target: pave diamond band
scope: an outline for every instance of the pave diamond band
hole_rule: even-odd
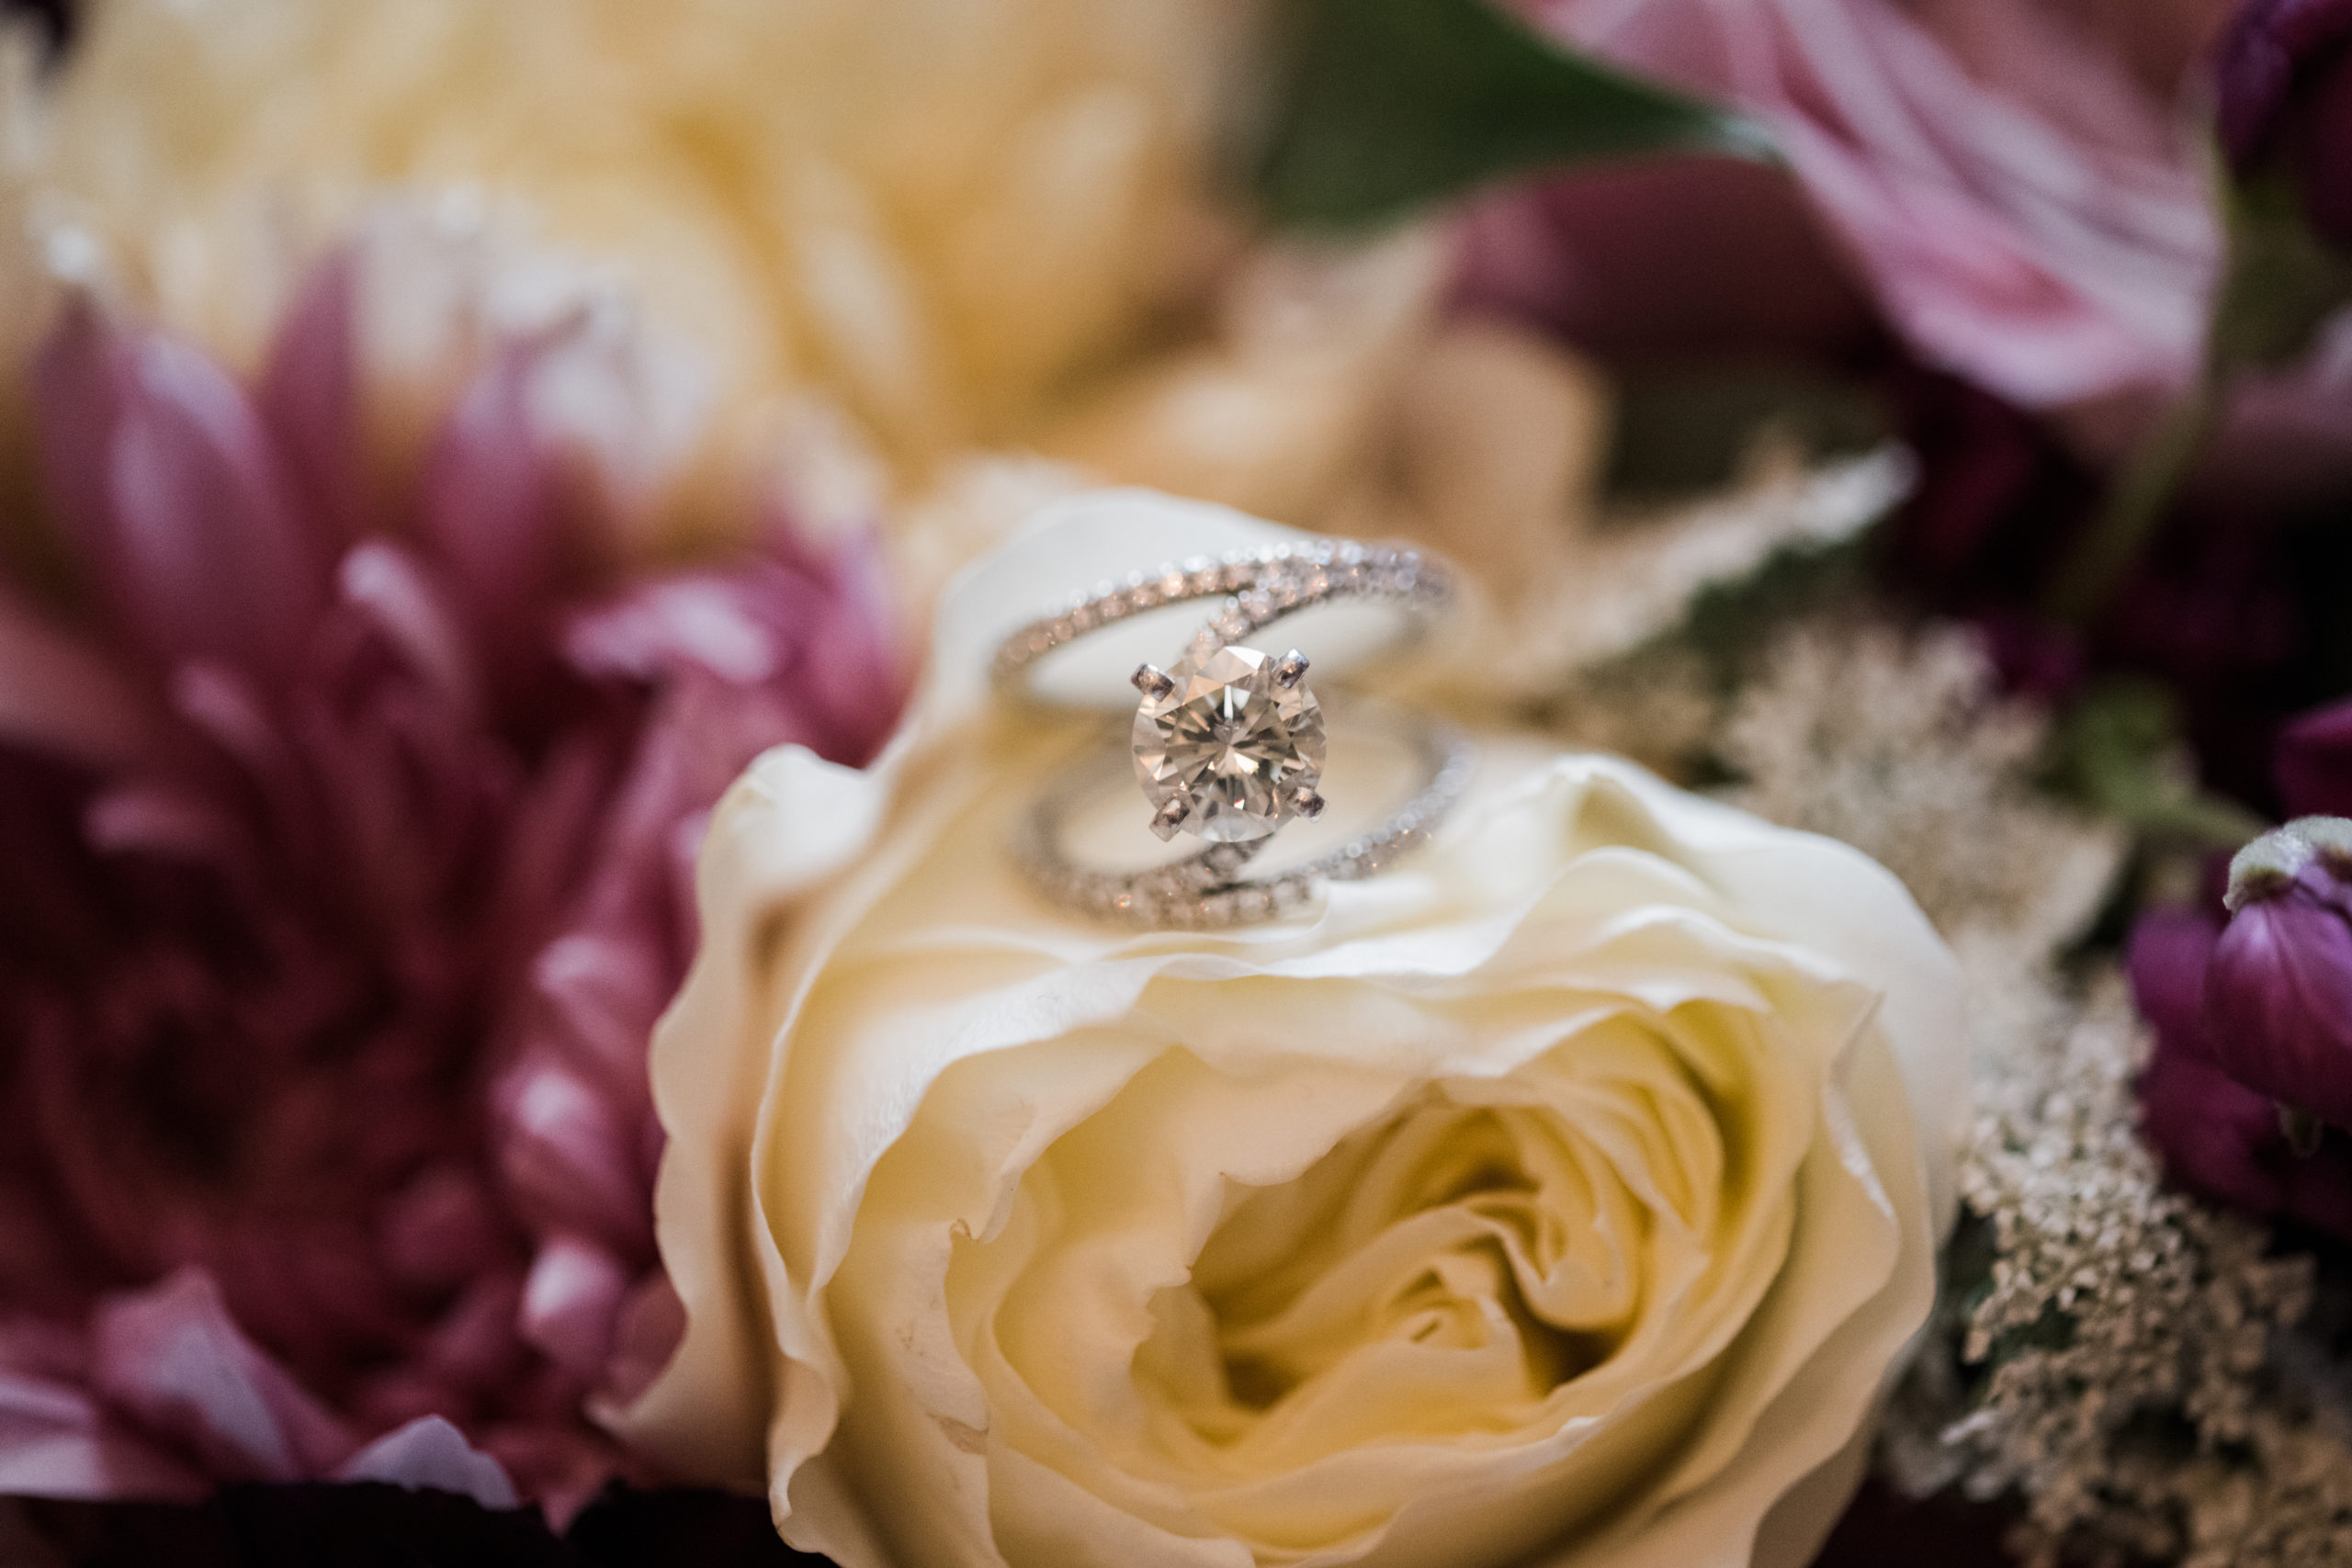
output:
[[[1048,795],[1031,814],[1017,849],[1023,868],[1046,895],[1068,907],[1138,924],[1192,929],[1237,925],[1283,915],[1306,901],[1321,882],[1367,877],[1422,840],[1461,792],[1472,761],[1467,743],[1423,719],[1406,723],[1422,767],[1413,797],[1390,817],[1331,852],[1271,876],[1245,877],[1244,867],[1289,822],[1323,814],[1324,709],[1306,679],[1311,661],[1301,649],[1244,642],[1280,621],[1324,604],[1353,603],[1402,607],[1408,625],[1441,608],[1452,596],[1445,566],[1410,548],[1310,538],[1261,549],[1176,562],[1079,595],[1061,612],[1022,626],[999,646],[991,671],[1000,693],[1034,698],[1033,666],[1080,637],[1167,607],[1211,601],[1211,613],[1168,670],[1145,661],[1130,678],[1140,695],[1128,746],[1136,778],[1150,807],[1148,828],[1164,842],[1181,831],[1208,841],[1192,856],[1140,872],[1108,872],[1080,865],[1062,850],[1062,825],[1073,803],[1068,790]]]
[[[1101,782],[1085,776],[1044,796],[1026,816],[1016,841],[1016,857],[1026,878],[1054,902],[1106,919],[1153,928],[1211,930],[1250,924],[1289,914],[1306,905],[1323,882],[1369,878],[1422,843],[1458,799],[1474,770],[1476,750],[1453,728],[1416,716],[1398,716],[1418,754],[1423,781],[1412,797],[1386,818],[1323,855],[1260,878],[1243,874],[1267,839],[1213,843],[1185,859],[1132,873],[1097,870],[1077,864],[1062,847],[1063,825],[1083,790]]]
[[[1239,641],[1282,619],[1322,604],[1349,600],[1392,603],[1418,614],[1433,613],[1451,599],[1451,575],[1441,561],[1410,548],[1315,538],[1216,558],[1200,557],[1131,574],[1122,582],[1103,582],[1076,598],[1060,613],[1035,620],[1009,635],[994,655],[993,676],[1001,690],[1016,690],[1021,678],[1035,661],[1087,633],[1156,609],[1204,600],[1224,601],[1194,642],[1196,651],[1204,641],[1213,649]]]

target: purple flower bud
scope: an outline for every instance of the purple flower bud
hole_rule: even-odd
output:
[[[2291,1147],[2276,1100],[2236,1080],[2222,1067],[2205,1018],[2205,990],[2221,931],[2218,920],[2201,910],[2160,908],[2143,916],[2132,935],[2127,965],[2134,998],[2155,1034],[2154,1053],[2138,1085],[2143,1132],[2162,1157],[2168,1179],[2256,1216],[2285,1215],[2339,1237],[2352,1238],[2352,1141],[2328,1137],[2313,1154],[2299,1154]]]
[[[2215,944],[2204,987],[2205,1039],[2215,1065],[2238,1083],[2340,1126],[2352,1126],[2352,819],[2305,817],[2253,841],[2233,860],[2226,902],[2233,917]]]
[[[2217,125],[2232,163],[2242,175],[2269,164],[2285,169],[2301,188],[2306,210],[2317,230],[2340,243],[2352,244],[2352,0],[2248,0],[2230,28],[2217,59]]]

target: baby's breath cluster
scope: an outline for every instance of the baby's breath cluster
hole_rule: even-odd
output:
[[[1972,634],[1949,624],[1912,631],[1848,613],[1798,622],[1770,645],[1736,701],[1716,745],[1723,761],[1744,781],[1732,794],[1734,803],[1773,820],[1837,837],[1866,852],[1900,876],[1943,933],[1975,967],[1972,947],[1999,946],[2028,968],[2074,936],[2095,911],[2113,876],[2121,845],[2116,830],[2060,807],[2033,787],[2029,775],[2045,738],[2043,716],[2034,707],[1998,699],[1990,665]]]
[[[2136,1132],[2132,1084],[2145,1043],[2120,975],[2104,968],[2075,996],[2056,998],[2063,1017],[2055,1030],[1979,1043],[1977,1125],[1961,1165],[1964,1213],[1941,1330],[1898,1400],[1883,1450],[1898,1483],[1917,1493],[1957,1484],[1975,1497],[2015,1496],[2026,1509],[2018,1543],[2030,1562],[2312,1564],[2340,1562],[2352,1539],[2326,1472],[2352,1459],[2312,1418],[2292,1406],[2270,1363],[2276,1332],[2301,1317],[2310,1299],[2307,1259],[2271,1257],[2262,1229],[2163,1188],[2158,1165]],[[2335,1447],[2335,1459],[2320,1462],[2312,1444]]]

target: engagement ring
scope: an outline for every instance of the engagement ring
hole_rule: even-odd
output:
[[[1128,735],[1128,751],[1148,807],[1148,827],[1163,842],[1184,831],[1210,845],[1189,858],[1128,872],[1089,868],[1062,848],[1063,820],[1074,802],[1070,788],[1049,794],[1030,816],[1019,851],[1033,881],[1059,903],[1148,925],[1225,926],[1270,918],[1299,906],[1321,882],[1369,876],[1421,840],[1459,795],[1471,765],[1468,746],[1430,721],[1400,715],[1394,722],[1418,758],[1419,783],[1403,805],[1328,852],[1272,875],[1244,880],[1242,868],[1288,822],[1324,815],[1325,710],[1308,682],[1308,654],[1280,640],[1261,649],[1243,640],[1315,607],[1352,604],[1394,607],[1412,627],[1451,598],[1444,566],[1413,550],[1317,539],[1213,559],[1193,559],[1097,587],[1061,613],[1027,625],[1004,640],[993,663],[999,690],[1023,695],[1037,661],[1078,638],[1151,611],[1206,599],[1223,604],[1168,668],[1143,662],[1130,679],[1142,696]]]

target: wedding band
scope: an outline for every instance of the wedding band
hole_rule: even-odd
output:
[[[1141,695],[1129,746],[1137,780],[1151,807],[1148,828],[1164,842],[1182,830],[1210,841],[1199,854],[1141,873],[1111,873],[1078,866],[1058,847],[1067,793],[1049,795],[1032,814],[1018,852],[1033,881],[1057,902],[1104,916],[1179,927],[1227,926],[1275,917],[1301,904],[1321,882],[1369,876],[1420,840],[1458,795],[1470,766],[1467,744],[1422,720],[1413,726],[1425,782],[1398,812],[1332,852],[1272,878],[1242,880],[1241,866],[1291,819],[1320,817],[1324,740],[1321,706],[1305,679],[1311,662],[1296,647],[1278,655],[1242,640],[1315,606],[1351,601],[1400,606],[1414,623],[1441,608],[1452,596],[1445,567],[1414,550],[1332,540],[1311,540],[1171,564],[1076,597],[1068,609],[1019,628],[998,648],[992,672],[1000,692],[1021,693],[1036,660],[1087,634],[1150,610],[1210,599],[1223,602],[1167,671],[1147,661],[1130,678]]]
[[[1247,925],[1287,915],[1305,905],[1325,882],[1359,880],[1374,875],[1426,840],[1464,792],[1475,765],[1475,748],[1450,727],[1396,709],[1396,713],[1420,763],[1422,784],[1409,800],[1384,820],[1329,852],[1272,875],[1252,879],[1239,874],[1271,838],[1215,843],[1182,860],[1134,872],[1102,871],[1076,864],[1061,844],[1066,822],[1083,793],[1102,786],[1098,770],[1081,770],[1080,775],[1040,799],[1026,817],[1016,842],[1016,859],[1028,880],[1050,901],[1082,912],[1146,927],[1201,930]],[[1102,761],[1114,760],[1107,747]]]

